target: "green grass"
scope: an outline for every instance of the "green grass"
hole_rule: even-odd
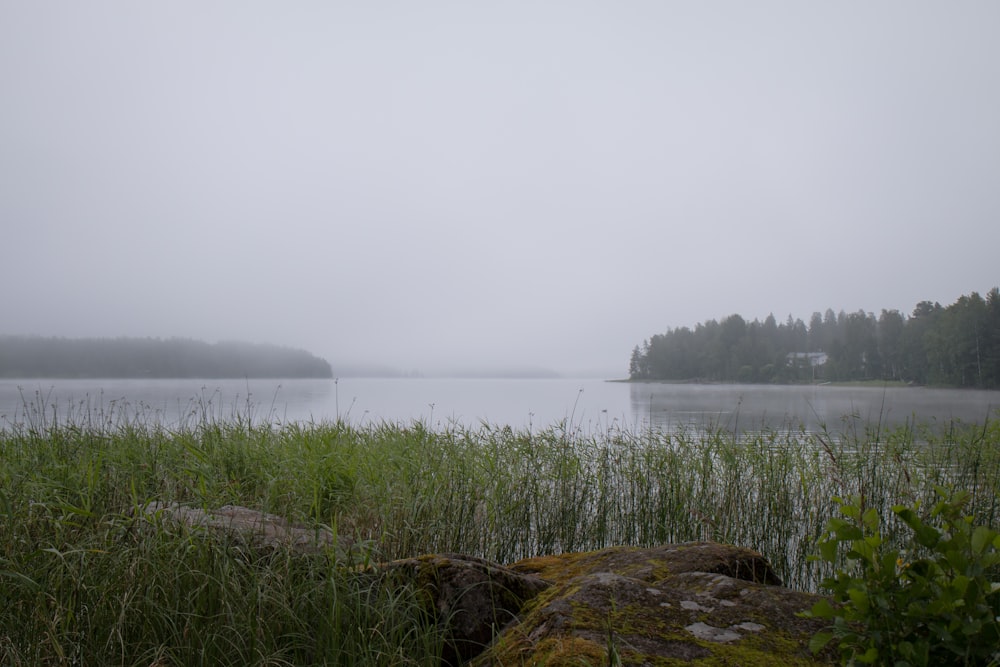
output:
[[[1000,423],[953,427],[942,432],[909,427],[887,432],[854,423],[837,434],[771,430],[737,435],[723,431],[669,433],[608,428],[590,433],[562,423],[536,433],[490,425],[432,430],[423,423],[353,426],[344,422],[277,426],[234,415],[224,418],[205,413],[174,429],[122,412],[58,422],[41,411],[0,431],[0,665],[435,665],[443,642],[429,613],[411,589],[382,586],[373,574],[320,555],[296,555],[280,549],[264,554],[161,525],[151,531],[136,510],[152,500],[177,501],[208,508],[237,503],[303,522],[326,525],[364,545],[362,559],[383,560],[437,552],[462,552],[506,563],[541,554],[595,549],[616,544],[647,545],[709,539],[761,550],[790,587],[815,591],[825,572],[806,558],[837,506],[831,498],[859,495],[886,517],[895,503],[933,502],[935,483],[968,490],[980,524],[1000,525]]]

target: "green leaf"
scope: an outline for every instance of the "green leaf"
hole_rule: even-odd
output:
[[[998,536],[996,532],[985,526],[977,526],[973,531],[971,539],[971,545],[974,553],[978,554],[982,554]]]
[[[966,619],[959,628],[962,633],[970,637],[973,637],[977,635],[982,631],[983,623],[980,618],[974,618],[970,619]]]
[[[861,514],[860,509],[856,504],[842,504],[840,508],[840,512],[845,516],[855,519],[859,518]]]
[[[881,567],[884,572],[891,572],[895,573],[899,556],[899,552],[896,550],[887,550],[882,554],[881,561]]]
[[[843,519],[835,518],[831,518],[828,522],[827,529],[836,536],[837,540],[854,540],[863,538],[864,534],[861,528],[850,522]]]
[[[856,607],[858,611],[864,614],[869,610],[870,606],[868,595],[865,591],[858,589],[853,589],[847,593],[852,604]]]
[[[895,513],[902,520],[914,531],[917,542],[923,546],[932,548],[936,545],[940,538],[940,532],[935,528],[924,523],[916,513],[911,509],[902,507],[898,509],[894,508]]]
[[[896,505],[892,507],[892,511],[912,529],[924,524],[914,510],[904,505]]]
[[[827,631],[821,631],[813,635],[809,642],[809,648],[811,652],[815,654],[818,653],[824,649],[834,637],[834,633]]]
[[[67,503],[61,503],[57,506],[65,512],[76,515],[90,518],[94,516],[93,512],[87,509],[78,507]]]
[[[883,542],[882,536],[875,534],[877,535],[870,535],[864,538],[865,543],[876,550]]]
[[[861,518],[863,525],[870,530],[875,531],[878,529],[880,521],[878,512],[874,508],[870,508],[865,511]]]
[[[838,543],[833,540],[826,540],[818,544],[821,558],[825,561],[832,563],[836,561]]]
[[[27,588],[34,591],[40,589],[39,584],[32,579],[19,572],[6,570],[0,570],[0,576],[9,578],[16,584]]]
[[[848,557],[858,560],[863,560],[867,563],[873,563],[875,559],[875,549],[867,541],[861,540],[852,542],[852,550],[848,553]]]
[[[806,614],[809,616],[819,618],[832,618],[836,613],[836,611],[828,599],[823,598],[814,604]]]
[[[873,664],[877,662],[879,657],[878,649],[874,647],[870,647],[863,655],[857,656],[857,660],[863,663],[869,664]]]
[[[957,595],[960,597],[964,596],[970,582],[969,576],[959,575],[952,580],[951,585]]]
[[[945,553],[945,557],[948,563],[957,571],[966,571],[969,566],[969,562],[964,553],[958,550],[951,550]]]

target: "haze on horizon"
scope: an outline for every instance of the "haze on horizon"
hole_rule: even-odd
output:
[[[5,286],[0,334],[82,337],[149,336],[263,342],[304,348],[338,365],[369,365],[427,373],[467,369],[544,368],[566,374],[625,376],[632,347],[655,333],[731,315],[807,319],[816,310],[910,311],[922,299],[950,304],[961,295],[997,286],[1000,236],[1000,3],[907,1],[823,3],[765,2],[365,2],[23,2],[0,0],[0,276]]]

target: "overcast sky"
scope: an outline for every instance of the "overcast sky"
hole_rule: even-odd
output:
[[[1000,285],[1000,1],[767,2],[572,1],[336,2],[0,0],[0,333],[69,336],[148,336],[267,342],[306,348],[337,364],[374,363],[409,371],[514,366],[624,376],[632,346],[656,333],[734,314],[808,319],[815,310],[910,311],[921,300],[949,302]]]

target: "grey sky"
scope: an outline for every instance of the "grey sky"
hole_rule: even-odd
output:
[[[921,299],[943,302],[1000,284],[1000,2],[465,2],[141,2],[0,0],[0,210],[3,295],[0,333],[78,336],[178,336],[270,342],[304,347],[335,362],[372,362],[407,370],[513,365],[624,375],[632,346],[652,334],[726,315],[808,319],[814,310],[909,310]]]

